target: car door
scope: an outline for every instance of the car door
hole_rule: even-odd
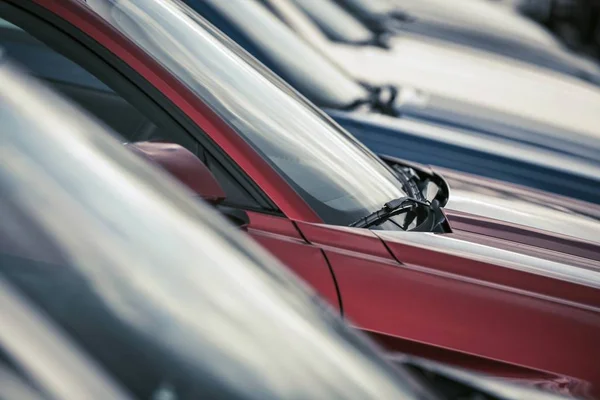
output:
[[[162,96],[156,95],[150,98],[149,94],[120,73],[120,69],[132,69],[119,60],[113,63],[78,42],[90,39],[83,37],[74,38],[62,33],[49,21],[35,15],[36,6],[29,12],[0,1],[0,46],[7,56],[108,125],[128,142],[152,140],[162,140],[177,143],[191,151],[207,165],[226,193],[224,205],[247,211],[250,217],[249,233],[309,284],[329,303],[336,309],[341,310],[334,278],[322,250],[306,241],[291,222],[260,189],[199,126],[192,124],[169,104],[158,104]],[[73,34],[84,35],[79,31],[71,30]]]
[[[399,232],[375,231],[342,227],[327,227],[319,224],[295,222],[307,240],[322,247],[336,278],[345,317],[352,325],[365,332],[391,352],[407,353],[484,372],[495,376],[534,381],[553,380],[558,375],[567,375],[590,382],[597,382],[595,347],[598,325],[593,311],[574,302],[558,301],[554,297],[521,289],[533,280],[544,279],[463,257],[444,254],[435,247],[425,248],[381,238],[392,238]],[[490,274],[502,274],[503,284],[485,282]],[[557,291],[568,285],[563,282],[552,282],[549,287]],[[464,272],[468,268],[479,276],[475,279]],[[424,233],[406,233],[406,235],[431,235]],[[587,292],[579,288],[583,298]],[[568,345],[568,352],[560,349]],[[516,281],[522,287],[514,288]]]

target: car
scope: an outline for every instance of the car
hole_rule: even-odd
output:
[[[459,8],[450,2],[441,0],[335,0],[350,11],[376,34],[383,35],[415,36],[425,39],[431,39],[453,45],[464,46],[483,51],[491,55],[497,55],[569,75],[596,85],[600,85],[600,69],[597,63],[590,59],[573,53],[567,48],[546,28],[503,6],[484,0],[463,0]],[[550,7],[547,1],[537,2],[538,8],[530,11],[541,13],[549,12]],[[317,3],[313,0],[295,0],[298,4]]]
[[[597,129],[600,116],[600,91],[586,87],[578,87],[583,93],[560,80],[542,83],[530,77],[522,76],[510,70],[497,76],[480,78],[481,68],[468,71],[452,70],[453,66],[468,68],[465,63],[442,63],[438,60],[419,61],[419,55],[432,53],[422,52],[401,59],[416,66],[407,74],[411,76],[441,64],[450,71],[445,77],[423,75],[418,79],[427,83],[429,89],[434,89],[438,82],[443,87],[453,86],[458,97],[437,96],[430,90],[423,90],[411,85],[400,86],[383,84],[394,74],[402,78],[401,70],[394,67],[381,73],[394,59],[373,58],[370,51],[354,46],[340,47],[339,45],[313,48],[255,1],[185,0],[188,4],[330,115],[376,153],[502,180],[599,204],[600,146]],[[303,34],[314,33],[308,39],[314,44],[319,33],[309,27],[310,21],[287,0],[262,0],[270,3],[272,11],[279,11],[296,21],[295,25]],[[364,83],[342,69],[348,66],[363,69],[363,80],[382,80],[376,84]],[[524,118],[531,113],[542,119],[537,122]],[[455,74],[473,81],[465,82],[454,79]],[[334,49],[340,49],[347,57],[337,55]],[[561,93],[571,93],[568,102]],[[538,95],[544,100],[539,104],[534,100]],[[496,106],[504,108],[503,112],[493,111]],[[562,89],[553,86],[557,81]],[[331,60],[323,55],[334,55]]]
[[[419,387],[408,372],[385,361],[369,342],[358,336],[266,252],[239,233],[207,206],[193,199],[184,186],[125,149],[118,138],[68,102],[25,76],[3,57],[0,61],[0,120],[2,124],[2,166],[0,170],[0,280],[2,308],[2,365],[15,358],[28,367],[23,372],[10,365],[8,369],[26,377],[30,373],[42,384],[39,389],[67,398],[228,398],[251,399],[310,398],[420,398]],[[6,386],[3,380],[0,390],[3,399]],[[3,354],[5,345],[11,353]]]
[[[248,218],[243,229],[313,288],[339,314],[393,352],[399,351],[465,367],[470,366],[496,376],[535,380],[558,376],[589,383],[593,395],[600,380],[595,361],[600,355],[596,344],[600,329],[600,284],[597,231],[599,206],[462,175],[442,176],[437,171],[390,158],[387,164],[195,12],[178,1],[147,0],[27,1],[1,0],[0,17],[36,38],[38,45],[29,47],[28,57],[19,58],[23,66],[112,127],[127,142],[157,142],[181,145],[202,161],[227,196],[215,206],[235,209]],[[462,197],[476,205],[465,212],[448,206]],[[53,76],[44,76],[44,65],[55,65]],[[480,195],[471,199],[468,190]]]
[[[189,151],[195,166],[180,156],[183,147],[153,142],[126,145],[144,161],[125,150],[117,136],[59,96],[33,81],[0,56],[0,120],[3,124],[0,175],[0,319],[0,396],[5,400],[44,399],[192,399],[205,398],[251,399],[392,398],[438,400],[463,396],[515,400],[521,398],[548,400],[563,398],[428,361],[397,355],[386,361],[376,347],[349,327],[270,255],[242,235],[194,196],[216,188],[204,185],[202,174],[187,179],[188,190],[159,169],[175,174],[189,168],[208,171]]]

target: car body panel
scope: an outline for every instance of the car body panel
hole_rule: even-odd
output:
[[[340,300],[334,278],[323,253],[319,247],[309,243],[301,236],[292,221],[284,217],[272,216],[254,212],[247,212],[250,219],[248,232],[256,241],[266,248],[289,268],[305,281],[309,283],[337,312],[341,312]]]
[[[343,303],[345,316],[359,327],[369,332],[389,348],[394,349],[395,338],[414,340],[460,352],[472,353],[499,360],[511,359],[514,363],[544,370],[564,373],[566,365],[573,376],[582,377],[580,368],[596,335],[600,298],[595,287],[588,287],[585,283],[586,274],[579,282],[557,281],[565,265],[554,261],[556,275],[545,276],[552,263],[541,258],[537,270],[518,267],[518,259],[528,266],[531,260],[527,256],[515,254],[515,243],[510,251],[482,246],[481,251],[473,253],[473,243],[460,234],[438,235],[415,233],[373,231],[369,234],[350,228],[334,228],[295,222],[309,242],[322,245],[336,277]],[[580,341],[581,347],[570,346],[565,358],[545,354],[543,362],[536,364],[533,359],[540,361],[537,354],[545,349],[561,346],[574,340]],[[385,246],[375,245],[376,251],[356,250],[355,241],[366,236],[374,243],[373,233],[383,239]],[[543,332],[556,331],[555,318],[561,319],[566,332],[548,335]],[[482,324],[482,332],[475,333],[470,327],[470,321],[488,321]],[[459,249],[437,245],[435,241],[452,241]],[[598,280],[597,269],[600,263],[596,262],[592,276]],[[494,335],[486,335],[490,324],[494,325]],[[598,378],[592,373],[584,378],[592,381]],[[405,350],[404,342],[400,339],[398,350]],[[385,253],[386,248],[395,256],[395,260]],[[532,340],[536,342],[535,346],[523,345]],[[519,355],[513,355],[510,351],[518,351]],[[456,353],[455,363],[461,357]],[[489,253],[499,253],[493,258]],[[537,323],[525,323],[530,319]]]
[[[591,247],[600,245],[600,210],[598,206],[564,197],[556,196],[549,196],[545,193],[532,191],[515,185],[511,186],[467,174],[461,174],[451,171],[436,169],[437,172],[442,174],[448,183],[452,194],[445,209],[496,220],[515,225],[526,226],[531,238],[537,233],[542,236],[544,232],[550,236],[555,235],[557,241],[564,240],[580,242],[582,247]],[[600,260],[600,255],[589,252],[588,256]]]
[[[369,311],[360,305],[365,299],[356,299],[355,321],[360,327],[362,321],[370,326],[378,324],[381,332],[401,332],[406,328],[409,336],[418,335],[420,339],[452,348],[484,355],[496,359],[507,359],[507,354],[519,350],[510,356],[511,362],[549,371],[555,371],[593,381],[599,379],[589,363],[598,356],[592,355],[589,347],[597,338],[599,302],[597,290],[578,284],[549,278],[520,270],[518,261],[512,261],[511,267],[501,258],[504,254],[493,260],[488,253],[497,251],[487,247],[480,252],[480,262],[473,254],[473,244],[449,237],[434,237],[440,241],[449,241],[457,246],[444,250],[437,243],[432,246],[428,238],[386,232],[378,233],[403,265],[399,269],[381,268],[382,276],[375,293],[369,293],[378,304],[371,303]],[[350,289],[355,297],[361,294],[357,279],[358,268],[346,272],[346,277],[339,276],[338,268],[334,268],[347,313],[351,315],[352,306],[343,293]],[[368,313],[383,307],[386,302],[408,305],[405,312],[397,311],[393,318],[376,320]],[[486,322],[480,326],[484,330],[465,328],[472,319]],[[421,331],[431,318],[436,322],[437,330]],[[559,354],[548,349],[560,348],[568,343],[569,352]],[[422,296],[418,294],[430,291],[436,294]],[[556,326],[569,327],[557,333]],[[411,247],[418,241],[420,248]],[[543,267],[548,268],[550,263],[545,261]],[[426,289],[430,284],[436,290]],[[412,284],[405,286],[407,278]]]

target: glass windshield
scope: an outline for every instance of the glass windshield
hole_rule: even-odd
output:
[[[209,9],[215,10],[222,16],[242,34],[260,54],[255,55],[276,71],[288,82],[298,89],[312,101],[323,107],[338,108],[347,106],[356,100],[367,95],[365,89],[287,27],[263,6],[255,0],[184,0],[187,4],[202,15]],[[319,74],[314,73],[319,70]]]
[[[226,39],[187,6],[175,1],[139,0],[134,2],[126,0],[88,0],[88,4],[112,25],[139,45],[181,80],[250,143],[279,171],[326,223],[347,225],[381,207],[385,202],[405,195],[400,183],[393,174],[378,158],[293,91],[279,79],[257,67],[236,44]]]
[[[98,362],[99,366],[138,399],[242,398],[247,399],[320,398],[414,398],[404,390],[403,376],[388,368],[378,356],[302,287],[277,262],[226,224],[224,219],[192,199],[192,194],[164,174],[127,151],[121,143],[70,105],[0,62],[0,118],[2,122],[0,156],[0,274],[54,321],[81,348]]]

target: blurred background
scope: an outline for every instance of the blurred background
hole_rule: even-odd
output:
[[[596,59],[600,59],[600,0],[492,0],[505,5],[518,11],[541,23],[555,34],[570,48],[579,53],[587,55]]]

